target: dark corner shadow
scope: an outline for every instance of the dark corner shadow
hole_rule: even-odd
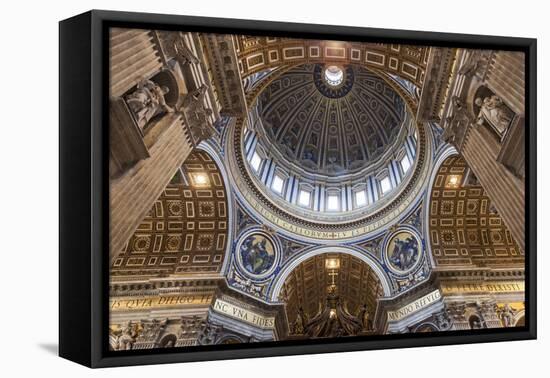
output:
[[[58,355],[58,344],[56,343],[40,343],[39,342],[38,347],[51,354]]]

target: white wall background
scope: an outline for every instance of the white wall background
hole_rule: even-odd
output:
[[[1,21],[0,150],[1,177],[0,194],[0,247],[0,339],[0,375],[5,377],[26,376],[57,376],[148,377],[153,376],[220,377],[237,376],[286,377],[303,375],[309,377],[359,377],[383,375],[415,377],[516,376],[537,372],[548,366],[548,301],[543,300],[548,288],[549,260],[543,244],[539,249],[539,341],[532,341],[347,353],[110,369],[93,371],[57,357],[58,171],[58,21],[93,8],[104,9],[211,16],[436,31],[535,37],[539,39],[538,80],[538,134],[540,140],[550,140],[550,133],[543,112],[548,99],[548,57],[550,34],[548,12],[543,1],[496,1],[464,0],[452,2],[411,0],[375,1],[344,0],[331,2],[288,0],[266,1],[216,0],[159,1],[143,0],[84,0],[68,2],[8,0],[1,3]],[[548,147],[541,144],[539,148],[539,194],[547,194],[550,183]],[[548,200],[539,200],[539,235],[546,235],[549,222],[542,214],[549,214]]]

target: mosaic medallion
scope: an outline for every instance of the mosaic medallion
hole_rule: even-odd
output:
[[[385,255],[388,266],[397,273],[406,273],[414,269],[420,260],[421,252],[421,243],[418,237],[408,230],[399,230],[390,236],[387,242],[385,250]]]
[[[262,233],[252,233],[251,235],[245,236],[239,244],[237,251],[241,268],[245,270],[249,274],[253,276],[263,276],[269,273],[274,268],[276,257],[276,253],[273,241],[266,235]]]

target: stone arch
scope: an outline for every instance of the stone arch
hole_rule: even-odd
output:
[[[216,344],[240,344],[245,343],[248,341],[243,338],[235,334],[226,334],[228,335],[224,335],[218,340],[217,340]]]
[[[494,95],[494,92],[484,85],[480,85],[478,86],[477,86],[474,93],[473,92],[472,106],[472,110],[473,114],[477,116],[478,115],[480,110],[480,106],[475,102],[478,98],[482,99],[489,96]]]
[[[525,310],[521,310],[515,315],[514,320],[513,326],[516,327],[521,327],[525,326]]]
[[[328,253],[336,253],[347,254],[355,257],[368,265],[377,276],[380,281],[383,291],[384,297],[388,297],[392,294],[390,278],[385,272],[381,264],[377,261],[375,257],[365,252],[350,246],[321,246],[309,250],[302,253],[288,261],[283,265],[274,279],[269,291],[268,298],[274,302],[278,302],[284,283],[293,270],[301,263],[315,256]]]
[[[478,106],[476,112],[475,100],[479,93],[481,88],[489,89],[480,82],[478,80],[474,79],[470,84],[465,98],[466,108],[468,112],[469,116],[471,116],[473,120],[476,118],[479,112],[479,108]]]
[[[158,344],[160,348],[165,348],[172,347],[176,346],[177,338],[178,337],[174,334],[168,334],[164,336],[163,336]]]
[[[169,91],[164,96],[166,103],[170,106],[175,106],[180,100],[180,92],[181,92],[177,77],[170,69],[164,69],[155,74],[151,79],[153,81],[162,87],[163,86],[167,87]]]
[[[479,315],[475,313],[471,313],[467,318],[467,319],[470,329],[473,329],[486,328],[482,322],[482,321]]]
[[[440,331],[439,327],[435,324],[432,322],[424,322],[413,328],[412,332],[415,333],[424,333],[435,332]]]

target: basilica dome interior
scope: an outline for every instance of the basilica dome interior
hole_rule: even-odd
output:
[[[346,219],[358,218],[382,206],[378,201],[384,197],[384,203],[407,176],[415,158],[415,126],[402,98],[381,78],[360,65],[347,65],[340,67],[335,65],[307,64],[286,69],[268,83],[248,83],[261,91],[252,107],[244,129],[245,159],[248,163],[248,173],[260,192],[281,208],[312,221],[342,221]],[[380,190],[368,191],[367,187],[379,180]],[[392,161],[399,161],[396,171]],[[319,194],[323,191],[329,194],[325,197]],[[269,164],[269,172],[262,168]]]
[[[307,174],[333,178],[350,175],[375,166],[377,162],[394,149],[402,130],[405,108],[404,102],[395,91],[380,78],[359,66],[348,66],[341,68],[334,66],[325,67],[319,64],[314,65],[301,65],[284,73],[274,80],[263,90],[257,103],[258,119],[263,129],[261,134],[266,136],[266,142],[276,150],[267,154],[278,154],[282,164],[290,162],[295,170]],[[341,74],[341,83],[329,81],[328,72],[332,68]]]
[[[375,335],[514,327],[525,325],[525,154],[524,147],[525,67],[523,54],[516,52],[377,43],[115,28],[110,31],[110,208],[109,345],[112,350],[144,349],[345,337],[370,337]]]

